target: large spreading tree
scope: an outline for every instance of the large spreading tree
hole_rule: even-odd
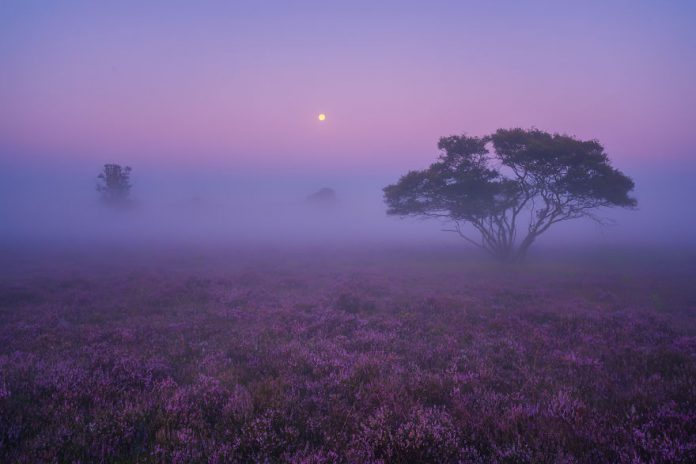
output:
[[[482,137],[452,136],[441,138],[438,145],[442,155],[428,169],[406,173],[397,183],[383,188],[389,215],[441,218],[451,223],[452,229],[469,242],[485,250],[502,261],[522,261],[529,248],[538,237],[558,222],[584,217],[604,222],[597,214],[598,209],[612,207],[634,208],[638,203],[630,194],[634,187],[634,181],[611,165],[602,145],[596,140],[583,141],[567,135],[552,134],[536,129],[500,129],[492,135]],[[469,235],[466,223],[481,234],[478,239]]]

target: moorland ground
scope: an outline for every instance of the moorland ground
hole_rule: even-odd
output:
[[[536,260],[524,266],[502,268],[477,258],[442,250],[342,251],[187,252],[166,250],[156,253],[103,249],[80,252],[7,252],[0,287],[0,462],[373,462],[396,463],[431,462],[694,462],[696,458],[696,273],[690,267],[582,260]]]

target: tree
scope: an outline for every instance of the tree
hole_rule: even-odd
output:
[[[533,242],[556,223],[585,216],[603,224],[605,220],[596,215],[596,209],[614,207],[634,208],[638,203],[630,194],[635,184],[629,177],[612,167],[602,145],[597,140],[583,141],[567,135],[553,134],[535,129],[530,130],[516,129],[498,129],[494,134],[482,137],[452,136],[441,138],[438,145],[442,155],[426,170],[409,172],[396,183],[383,189],[389,215],[442,218],[454,225],[451,231],[503,261],[522,261]],[[471,238],[463,228],[468,223],[480,233],[480,239]]]
[[[334,206],[338,203],[338,199],[336,193],[334,189],[328,187],[324,187],[306,197],[306,202],[319,206],[328,206],[326,207]]]
[[[105,164],[103,170],[98,176],[97,190],[101,195],[101,200],[108,204],[116,206],[128,204],[131,186],[130,179],[131,168],[127,166],[123,167],[117,164]]]

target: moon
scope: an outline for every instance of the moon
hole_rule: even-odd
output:
[[[324,121],[326,119],[326,115],[324,113],[320,113],[318,116],[318,120],[320,121]]]

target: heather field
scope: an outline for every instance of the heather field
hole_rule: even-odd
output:
[[[73,462],[149,462],[434,463],[509,463],[696,462],[696,273],[686,265],[675,268],[609,263],[533,261],[525,267],[504,268],[446,251],[353,252],[167,253],[142,255],[103,251],[89,255],[55,254],[28,259],[14,253],[3,266],[0,290],[0,463]]]

